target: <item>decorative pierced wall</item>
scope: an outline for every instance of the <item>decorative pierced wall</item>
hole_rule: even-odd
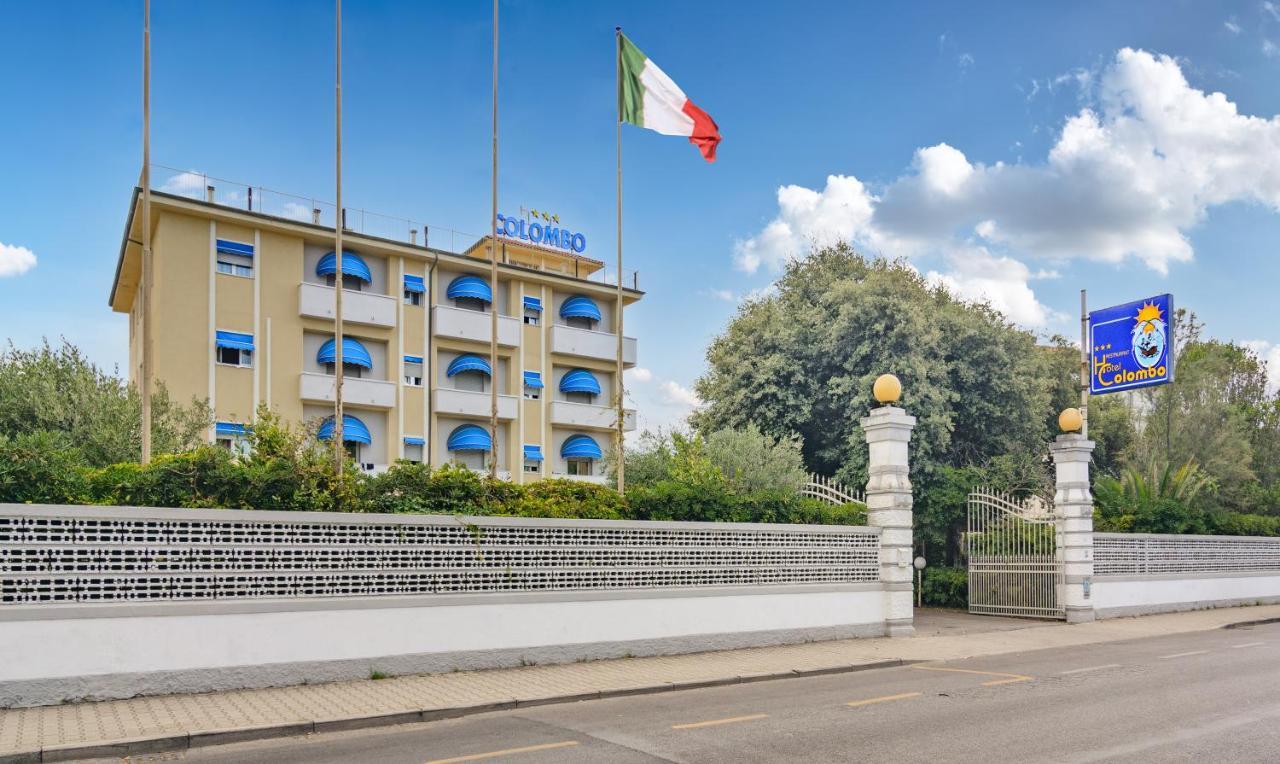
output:
[[[1094,533],[1093,540],[1095,576],[1188,573],[1211,573],[1280,571],[1280,538],[1257,537]]]
[[[0,505],[0,604],[173,601],[575,590],[600,590],[877,582],[879,534],[871,528],[691,523],[663,523],[312,513]]]

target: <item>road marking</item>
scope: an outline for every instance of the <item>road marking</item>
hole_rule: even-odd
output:
[[[1062,671],[1060,674],[1065,675],[1069,675],[1094,671],[1120,667],[1120,664],[1107,664],[1097,666],[1080,668],[1071,670]]]
[[[489,752],[429,761],[425,764],[458,764],[510,755],[571,747],[579,745],[579,741],[564,741],[560,742],[534,745]]]
[[[922,692],[909,692],[899,694],[883,696],[867,699],[849,702],[845,705],[852,707],[858,707],[887,702],[918,697],[922,696]]]
[[[1251,643],[1248,643],[1231,646],[1237,649],[1254,647],[1259,646],[1266,644],[1265,642],[1255,642]]]
[[[1172,659],[1206,654],[1210,652],[1209,650],[1201,650],[1197,651],[1193,651],[1160,656],[1160,659]]]
[[[694,729],[712,726],[749,721],[767,718],[769,714],[758,714],[741,716],[676,725],[672,725],[672,729]]]
[[[994,686],[1032,680],[1036,677],[1002,672],[982,671],[978,670],[954,668],[919,665],[915,665],[911,668],[922,670],[963,673],[990,676],[1005,677],[1003,679],[981,682],[981,686]]]

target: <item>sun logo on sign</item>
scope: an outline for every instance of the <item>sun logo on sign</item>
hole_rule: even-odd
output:
[[[1146,369],[1156,366],[1163,357],[1167,342],[1167,325],[1163,319],[1161,311],[1156,305],[1148,303],[1143,305],[1139,311],[1132,335],[1132,353],[1139,366]]]

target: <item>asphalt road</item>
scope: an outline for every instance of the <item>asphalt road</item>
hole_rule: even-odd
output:
[[[1280,624],[1249,627],[942,663],[530,708],[413,725],[231,745],[132,760],[293,764],[320,762],[512,762],[518,764],[574,762],[824,762],[879,761],[903,762],[1280,761]]]

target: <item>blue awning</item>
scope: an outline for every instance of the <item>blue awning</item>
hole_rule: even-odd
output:
[[[227,240],[216,239],[216,252],[247,257],[253,257],[254,253],[254,245]]]
[[[216,347],[251,351],[254,350],[254,339],[252,334],[248,334],[225,331],[216,331],[215,343]]]
[[[372,283],[371,272],[363,258],[353,252],[344,250],[342,267],[344,275],[353,276],[367,283]],[[336,256],[334,252],[329,252],[320,259],[316,268],[316,274],[320,276],[336,275]]]
[[[523,374],[524,386],[537,389],[540,389],[544,387],[540,372],[532,371],[524,371]]]
[[[583,295],[575,295],[565,300],[561,305],[560,314],[561,318],[586,318],[597,321],[602,320],[602,315],[597,305],[590,297]]]
[[[538,445],[526,445],[523,446],[524,460],[543,461],[544,457],[541,451],[541,447]]]
[[[602,389],[597,379],[590,371],[583,369],[575,369],[566,373],[561,379],[559,386],[560,391],[566,393],[587,393],[595,395],[601,394]]]
[[[404,355],[404,362],[412,364],[414,363],[419,364],[423,364],[423,357],[408,355]]]
[[[447,441],[447,450],[452,451],[490,451],[492,442],[489,433],[480,426],[472,424],[458,426],[450,435]]]
[[[421,437],[410,437],[408,436],[404,438],[404,445],[425,446],[425,439]]]
[[[423,277],[410,275],[404,275],[404,290],[408,292],[425,293],[425,285]]]
[[[567,458],[580,458],[599,459],[604,457],[598,444],[590,436],[583,434],[575,434],[566,439],[561,448],[561,456]]]
[[[239,423],[223,422],[217,422],[215,426],[216,437],[220,437],[242,438],[247,436],[247,426]]]
[[[371,436],[367,427],[360,419],[351,415],[343,415],[343,439],[347,442],[354,442],[364,444],[371,444]],[[317,436],[319,440],[329,440],[333,439],[334,423],[333,417],[328,417],[319,429]]]
[[[491,375],[492,371],[488,361],[478,356],[472,355],[463,355],[453,360],[447,369],[447,376],[451,377],[461,372],[476,371],[487,375]]]
[[[541,298],[525,296],[523,299],[523,304],[525,309],[541,312],[543,310]]]
[[[356,366],[372,370],[372,359],[364,345],[358,340],[349,336],[343,338],[342,350],[344,366]],[[332,339],[328,339],[321,347],[317,356],[317,362],[321,364],[336,363],[336,342]]]
[[[492,302],[492,292],[488,283],[480,277],[469,275],[456,277],[447,288],[447,297],[451,299],[466,298],[472,298],[481,300],[485,302]]]

